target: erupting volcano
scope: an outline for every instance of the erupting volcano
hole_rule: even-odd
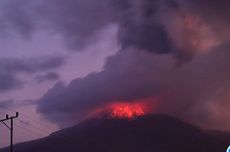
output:
[[[112,106],[112,110],[111,114],[113,118],[124,118],[131,119],[136,117],[141,116],[145,114],[144,107],[142,104],[134,103],[136,104],[126,103],[118,103],[120,104],[116,104]]]
[[[154,109],[153,102],[154,100],[155,102],[155,98],[151,98],[151,100],[149,99],[142,99],[141,101],[125,102],[120,101],[109,104],[103,107],[100,107],[92,111],[89,115],[89,117],[104,117],[104,116],[109,118],[120,119],[131,119],[142,116],[150,114],[152,114]]]

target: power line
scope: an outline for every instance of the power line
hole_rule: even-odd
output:
[[[39,126],[44,128],[45,129],[50,130],[48,131],[52,132],[56,129],[51,128],[36,120],[35,120],[24,113],[22,112],[20,112],[20,116],[21,115],[25,118],[39,125]],[[3,109],[11,112],[15,112],[15,110],[7,108],[5,109]]]
[[[8,117],[10,116],[6,115],[6,118],[1,120],[0,120],[10,131],[10,151],[13,152],[13,129],[14,131],[13,124],[13,120],[18,117],[18,113],[17,111],[15,116]],[[8,120],[9,120],[10,120],[10,126],[9,126],[4,122]]]
[[[30,132],[28,131],[18,127],[19,126],[15,126],[15,138],[17,138],[17,135],[20,139],[21,142],[21,140],[26,141],[30,141],[34,139],[37,139],[38,137],[38,135],[32,132]],[[39,137],[40,139],[40,136]]]
[[[51,131],[55,130],[45,125],[38,121],[33,119],[26,115],[22,113],[23,116],[32,121],[47,129],[50,131]]]
[[[17,124],[14,125],[17,126],[17,127],[22,129],[28,132],[33,133],[41,137],[44,137],[46,135],[43,135],[31,129],[26,128],[21,126]]]
[[[40,128],[32,124],[28,124],[28,126],[40,131],[44,133],[45,131],[45,133],[50,134],[50,132],[46,130],[45,130],[42,128]],[[23,124],[21,121],[23,120],[19,121],[21,120],[16,120],[19,122],[17,123]],[[24,125],[26,125],[25,123]]]
[[[14,122],[14,126],[21,129],[18,130],[23,130],[27,132],[28,133],[36,135],[36,138],[41,138],[46,136],[48,135],[43,133],[45,132],[49,132],[46,130],[46,131],[38,127],[33,125],[30,125],[25,127],[22,126],[26,124],[21,123],[20,121],[16,119],[17,121],[18,122]],[[11,133],[10,136],[11,137],[10,140],[10,148],[11,152],[13,152],[13,129],[14,131],[13,124],[13,119],[18,117],[18,112],[16,112],[16,116],[10,117],[7,115],[6,116],[6,118],[1,120],[0,121],[1,122],[9,129]],[[6,123],[4,122],[8,120],[11,120],[10,126]],[[35,129],[37,130],[34,130],[28,127],[33,127]],[[1,112],[0,114],[3,115],[5,115],[5,114]],[[51,132],[47,133],[50,134],[50,133]]]
[[[36,126],[31,123],[27,126],[21,122],[20,121],[20,120],[23,121],[23,119],[19,119],[19,121],[18,119],[16,123],[15,121],[15,126],[17,126],[17,127],[22,129],[28,132],[28,133],[32,133],[39,136],[39,137],[43,137],[46,136],[52,132],[50,128],[48,132],[48,130],[43,130],[46,128],[41,128],[37,126]],[[24,116],[25,119],[25,116],[28,120],[29,118],[29,121],[39,123],[41,127],[42,126],[45,126],[40,123],[25,115],[26,114],[21,114],[21,113],[20,111],[20,115]],[[15,110],[11,110],[7,108],[8,109],[2,109],[8,111],[12,112]],[[0,114],[5,115],[5,114],[1,112]],[[25,127],[21,126],[23,125],[27,127]],[[32,129],[36,129],[36,131],[34,130]],[[48,134],[43,134],[46,133]]]

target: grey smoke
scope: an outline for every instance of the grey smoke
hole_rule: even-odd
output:
[[[48,72],[44,74],[37,75],[35,78],[38,82],[51,81],[57,80],[59,78],[59,74],[55,72]]]
[[[157,112],[168,113],[206,127],[211,126],[214,128],[229,129],[230,123],[225,121],[229,119],[228,109],[229,105],[228,101],[229,83],[229,39],[229,17],[230,11],[229,6],[229,0],[215,0],[211,1],[205,0],[161,0],[120,0],[116,1],[108,0],[45,0],[33,2],[25,1],[24,5],[14,2],[7,2],[5,9],[1,10],[0,21],[0,26],[5,30],[14,30],[25,35],[30,35],[37,29],[41,28],[62,35],[66,41],[67,45],[75,50],[80,50],[77,48],[86,46],[96,39],[97,33],[110,24],[117,24],[119,27],[118,39],[122,47],[120,52],[114,56],[108,59],[102,72],[94,73],[90,74],[84,78],[73,80],[70,84],[66,86],[60,83],[57,84],[42,97],[38,105],[38,112],[42,113],[45,118],[62,126],[70,125],[75,123],[86,115],[92,110],[111,102],[123,100],[128,101],[154,96],[167,96],[158,102]],[[19,66],[9,66],[9,69],[21,69],[21,71],[34,71],[30,66],[25,68],[20,63]],[[43,69],[46,65],[33,66],[36,70]],[[178,61],[184,64],[180,67],[175,66]],[[10,81],[17,85],[18,82]]]
[[[206,3],[195,1],[192,2],[188,1],[173,0],[159,1],[141,1],[137,0],[133,1],[126,0],[113,2],[113,8],[117,13],[115,20],[119,26],[120,30],[118,35],[122,48],[120,52],[114,56],[109,58],[106,63],[102,72],[94,73],[90,74],[84,78],[73,80],[70,84],[66,86],[60,83],[57,84],[41,98],[38,107],[38,112],[42,113],[47,119],[58,124],[63,127],[74,124],[84,117],[93,110],[115,101],[122,101],[131,102],[135,100],[156,96],[162,98],[157,103],[156,113],[167,113],[194,123],[205,127],[214,128],[229,129],[230,125],[226,120],[230,117],[227,111],[229,106],[228,101],[229,97],[228,93],[230,88],[229,79],[229,42],[227,35],[228,31],[224,25],[229,25],[227,17],[219,23],[225,23],[222,28],[221,24],[217,24],[220,18],[206,15],[211,11],[213,15],[221,17],[221,14],[230,11],[224,8],[224,12],[220,11],[220,6],[225,5],[227,1],[210,2],[210,6]],[[188,62],[184,62],[181,67],[177,67],[178,60],[183,61],[191,60]],[[198,45],[193,43],[194,40],[198,40]],[[218,4],[218,7],[213,7]]]
[[[229,23],[229,11],[228,7],[229,2],[226,0],[219,1],[215,0],[211,2],[207,1],[171,0],[125,0],[121,1],[105,0],[68,0],[64,1],[60,0],[46,0],[32,1],[25,0],[18,2],[14,1],[2,2],[3,8],[0,12],[0,25],[9,31],[14,30],[27,37],[31,36],[33,32],[39,29],[50,31],[50,33],[61,34],[64,38],[68,47],[74,50],[82,50],[80,48],[92,43],[97,38],[96,35],[104,28],[111,24],[117,24],[119,28],[118,38],[123,50],[130,47],[134,47],[140,50],[151,52],[158,54],[171,53],[181,62],[189,60],[200,51],[193,47],[191,43],[185,41],[187,39],[191,39],[191,37],[200,37],[199,32],[195,33],[186,29],[184,29],[182,21],[186,14],[192,14],[200,18],[205,23],[209,24],[214,33],[226,35],[226,31]],[[184,42],[183,46],[175,44],[175,36],[180,41]],[[224,29],[220,28],[221,25],[226,25]],[[171,32],[179,30],[176,34]],[[221,36],[224,40],[227,36]]]
[[[23,87],[25,82],[18,78],[18,75],[21,74],[31,75],[38,74],[44,72],[48,72],[52,70],[54,70],[60,67],[64,64],[64,58],[62,57],[52,57],[44,56],[46,57],[30,58],[25,59],[17,58],[0,58],[0,92],[3,92],[15,89],[19,89],[19,88]]]
[[[0,109],[4,109],[9,107],[13,105],[14,101],[12,100],[7,100],[3,101],[0,101]]]
[[[229,117],[226,107],[230,105],[225,101],[229,98],[228,93],[230,87],[230,83],[228,79],[230,75],[229,68],[229,45],[216,48],[209,54],[203,55],[183,65],[183,67],[175,67],[175,60],[172,56],[166,55],[158,55],[154,56],[147,52],[136,51],[132,49],[121,52],[115,56],[109,58],[105,66],[105,70],[101,72],[91,74],[84,78],[73,80],[67,87],[61,84],[57,84],[41,98],[38,107],[38,111],[43,114],[45,118],[58,124],[61,126],[72,125],[85,116],[91,111],[114,101],[122,101],[131,102],[134,100],[139,100],[150,97],[162,97],[162,100],[158,101],[155,112],[168,113],[191,122],[204,126],[221,127],[226,129],[230,127],[229,123],[223,127],[226,117]],[[218,120],[215,118],[219,113]]]

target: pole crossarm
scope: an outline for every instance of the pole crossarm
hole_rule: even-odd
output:
[[[16,114],[17,115],[10,117],[7,115],[6,114],[6,118],[1,120],[0,121],[3,122],[7,120],[13,119],[18,117],[19,115],[17,111]]]

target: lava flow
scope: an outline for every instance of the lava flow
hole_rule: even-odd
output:
[[[141,116],[145,114],[144,110],[144,106],[142,104],[134,103],[136,104],[126,103],[118,103],[120,104],[116,104],[112,106],[112,110],[111,114],[113,118],[124,118],[131,119],[136,117]]]

